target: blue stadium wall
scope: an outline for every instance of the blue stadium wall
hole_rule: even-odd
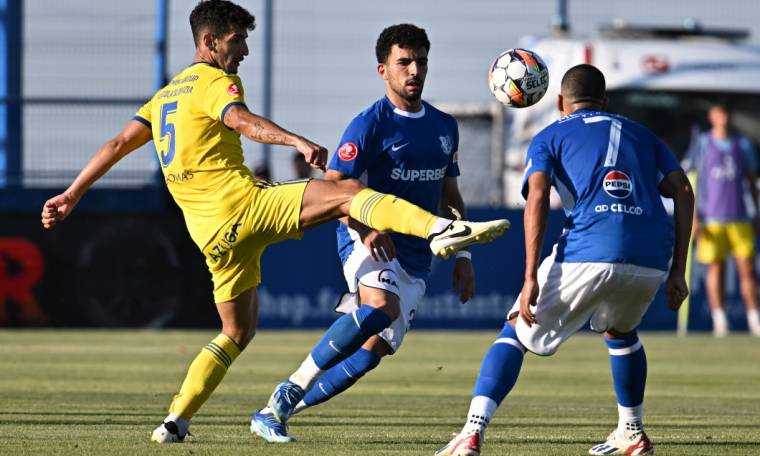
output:
[[[180,214],[172,211],[133,213],[99,213],[88,209],[113,198],[132,199],[138,207],[156,206],[156,196],[146,199],[144,194],[112,193],[101,191],[90,194],[68,220],[53,231],[42,230],[37,214],[5,212],[0,217],[0,326],[216,327],[218,322],[211,294],[211,283],[201,255],[189,238]],[[290,241],[270,247],[263,257],[263,284],[259,290],[261,299],[260,322],[261,328],[313,328],[327,326],[336,317],[332,309],[346,288],[335,251],[334,223],[329,223],[306,233],[302,241]],[[473,254],[477,277],[477,297],[463,306],[451,290],[452,261],[435,260],[426,299],[419,307],[414,323],[415,328],[457,329],[498,328],[521,288],[524,263],[522,211],[474,209],[469,214],[474,219],[505,217],[511,220],[513,228],[506,236],[487,246],[474,249]],[[704,304],[701,270],[696,268],[689,329],[701,330],[710,329],[709,315]],[[660,294],[644,319],[642,330],[674,330],[677,316],[667,309]],[[729,288],[729,313],[737,329],[746,327],[736,287],[732,284]],[[554,240],[561,230],[562,214],[555,211],[551,216],[547,237]],[[551,243],[547,242],[544,254],[548,254]]]

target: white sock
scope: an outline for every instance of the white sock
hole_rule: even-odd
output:
[[[725,312],[723,308],[718,308],[716,309],[712,309],[711,312],[713,323],[713,332],[714,336],[718,337],[722,337],[726,335],[729,331],[728,324]]]
[[[428,233],[428,237],[438,234],[444,231],[452,222],[452,220],[440,217],[437,217],[435,221],[431,227]]]
[[[171,413],[164,419],[164,422],[174,421],[178,427],[178,431],[180,436],[187,435],[189,427],[190,420],[182,418],[175,414]]]
[[[483,435],[497,407],[496,402],[487,396],[475,396],[472,400],[469,409],[467,419],[462,431],[464,434],[468,434],[478,432]]]
[[[307,392],[313,383],[323,372],[316,364],[310,353],[296,371],[290,376],[289,380],[304,389]]]
[[[294,409],[292,414],[295,415],[306,409],[308,407],[302,399],[296,406]]]
[[[618,427],[617,429],[620,434],[626,431],[635,432],[643,431],[643,404],[633,407],[625,407],[619,404],[618,405],[618,410],[619,416]]]
[[[749,329],[751,334],[755,336],[760,336],[760,312],[756,309],[748,309],[747,312],[747,320]]]

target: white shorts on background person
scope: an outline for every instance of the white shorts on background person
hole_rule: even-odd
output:
[[[658,289],[667,277],[667,271],[621,263],[586,262],[581,263],[555,262],[556,246],[552,254],[543,261],[538,271],[539,294],[535,314],[537,323],[529,327],[521,318],[517,318],[516,329],[519,341],[530,351],[539,355],[552,355],[562,343],[579,330],[590,320],[591,330],[601,333],[611,329],[624,334],[635,329],[654,298]],[[520,295],[508,315],[509,320],[519,313],[520,301]]]
[[[343,295],[335,310],[341,313],[350,313],[357,309],[360,304],[358,289],[359,284],[369,287],[384,290],[394,294],[399,297],[400,305],[400,315],[388,328],[377,334],[388,343],[393,352],[399,348],[406,333],[409,329],[420,300],[424,295],[426,290],[426,284],[423,279],[412,277],[404,270],[396,259],[389,262],[377,261],[373,259],[368,249],[361,242],[354,242],[354,249],[346,260],[343,266],[344,275],[350,292]]]

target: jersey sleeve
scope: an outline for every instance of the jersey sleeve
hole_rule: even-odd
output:
[[[458,125],[456,121],[457,120],[453,120],[453,128],[452,126],[453,134],[453,140],[451,158],[446,170],[445,177],[456,177],[460,175],[460,169],[458,163],[458,152],[459,138]]]
[[[146,127],[151,128],[152,121],[151,118],[152,98],[142,106],[133,117],[133,119],[145,125]]]
[[[239,77],[234,75],[225,75],[212,81],[209,85],[202,103],[203,112],[210,117],[216,120],[223,120],[224,115],[229,108],[236,105],[245,105],[244,95],[241,81]]]
[[[680,170],[681,168],[675,156],[665,143],[656,137],[654,138],[655,144],[655,162],[658,172],[658,176],[657,183],[659,184],[662,179],[669,174],[674,171]]]
[[[339,172],[348,177],[359,178],[368,168],[376,154],[374,141],[372,139],[374,135],[375,125],[361,117],[355,117],[344,132],[337,149],[331,158],[328,168]]]
[[[528,181],[530,176],[537,172],[543,172],[552,177],[554,166],[554,161],[548,144],[544,139],[543,134],[533,138],[526,155],[526,163],[523,177],[521,193],[523,198],[527,199],[528,191]]]

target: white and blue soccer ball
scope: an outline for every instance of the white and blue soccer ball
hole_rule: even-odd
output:
[[[488,78],[489,89],[498,101],[509,107],[520,108],[528,107],[538,102],[547,91],[549,83],[549,74],[548,69],[541,57],[531,51],[519,48],[514,48],[501,53],[492,63],[489,69]]]

